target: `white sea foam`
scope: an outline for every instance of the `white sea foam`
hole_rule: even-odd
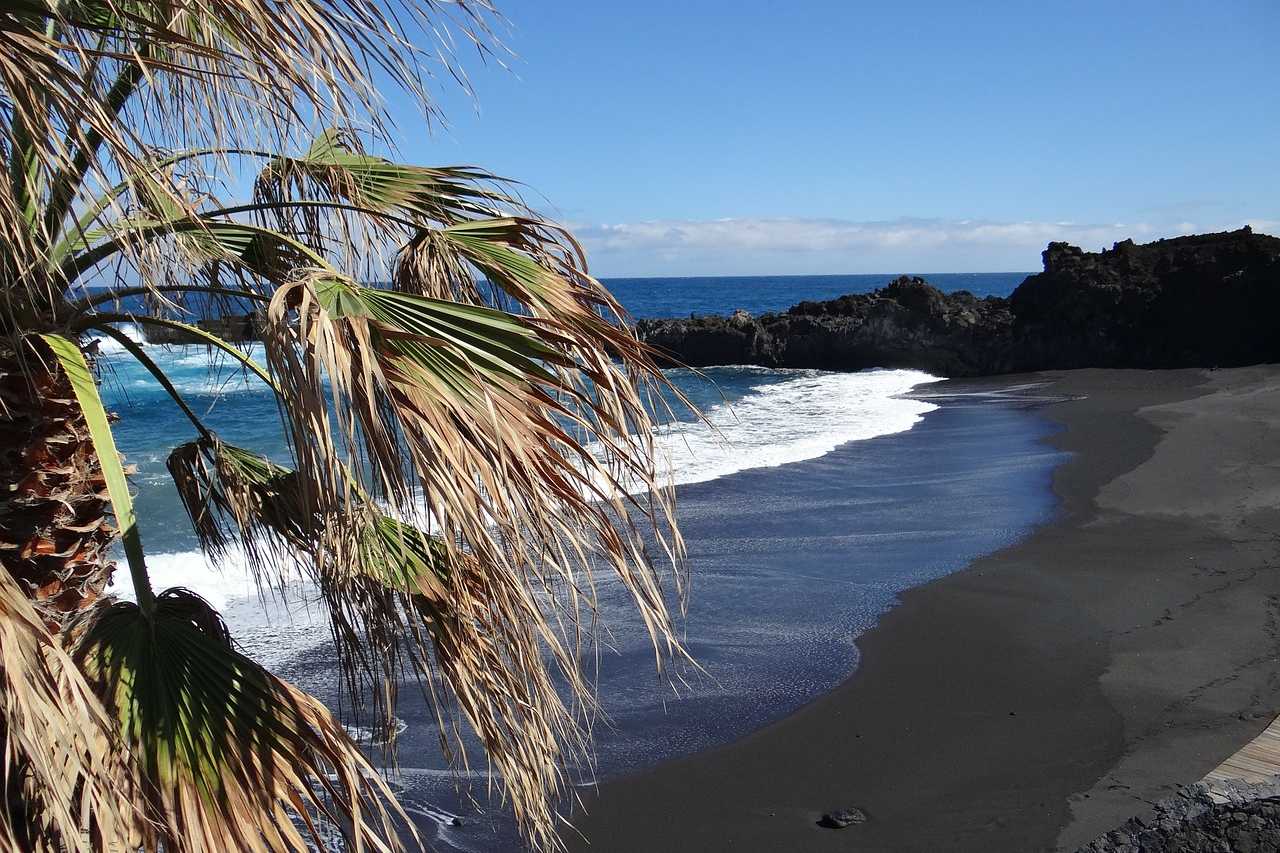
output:
[[[708,481],[744,470],[781,465],[820,457],[845,443],[908,430],[937,405],[900,396],[923,384],[940,381],[939,377],[913,370],[871,370],[848,374],[797,370],[781,372],[790,377],[757,389],[731,405],[719,404],[704,412],[706,422],[670,424],[659,430],[658,443],[673,482],[677,485]]]
[[[771,467],[820,457],[847,442],[907,431],[937,405],[901,395],[940,378],[919,371],[875,370],[852,373],[761,370],[769,379],[732,404],[717,404],[705,410],[705,422],[669,424],[658,429],[657,444],[672,482],[678,485],[709,481],[748,469]],[[183,585],[208,599],[234,626],[237,639],[268,665],[286,660],[291,654],[313,646],[325,639],[318,612],[300,578],[287,582],[289,602],[270,601],[265,609],[242,557],[232,557],[221,569],[212,567],[198,551],[149,555],[147,565],[156,589]],[[126,570],[117,572],[116,592],[133,598]]]
[[[920,385],[939,381],[939,377],[911,370],[871,370],[848,374],[797,370],[768,372],[775,378],[780,374],[786,378],[760,386],[732,404],[717,404],[704,411],[705,421],[674,423],[658,428],[657,445],[670,479],[678,485],[709,481],[744,470],[781,465],[821,457],[844,443],[907,431],[937,405],[901,396]],[[157,554],[149,559],[149,569],[157,589],[179,584],[190,588],[220,607],[232,600],[254,598],[258,591],[240,560],[221,570],[211,567],[199,552]]]
[[[386,742],[387,738],[370,727],[353,724],[344,724],[343,729],[358,743],[365,745],[380,745]],[[398,738],[408,730],[408,724],[402,719],[395,716],[395,730],[390,740]]]
[[[231,558],[227,562],[231,564],[220,569],[212,566],[198,550],[174,553],[147,554],[147,571],[156,590],[177,586],[185,587],[206,598],[214,607],[222,609],[229,601],[257,597],[257,588],[242,559]],[[122,568],[116,572],[114,587],[119,594],[131,600],[135,598],[132,584],[126,571]]]

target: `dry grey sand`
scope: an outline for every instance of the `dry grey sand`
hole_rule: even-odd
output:
[[[1280,706],[1280,366],[1213,371],[1076,371],[1044,375],[1053,391],[1077,398],[1045,410],[1063,429],[1051,442],[1074,454],[1053,476],[1062,507],[1057,519],[1020,543],[902,596],[902,603],[859,639],[861,665],[847,682],[797,713],[738,742],[602,785],[574,823],[588,840],[570,839],[574,850],[618,851],[1018,851],[1073,850],[1212,768],[1267,725]],[[816,826],[824,811],[848,806],[863,808],[871,820],[839,831]]]

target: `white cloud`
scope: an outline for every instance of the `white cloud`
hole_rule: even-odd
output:
[[[659,220],[606,224],[576,224],[572,228],[605,274],[785,273],[792,272],[918,271],[1038,269],[1040,253],[1049,241],[1065,241],[1093,251],[1127,238],[1142,242],[1189,233],[1236,228],[1250,220],[1227,223],[1174,222],[1170,223],[1135,222],[1090,223],[1035,221],[1006,222],[981,220],[905,219],[861,222],[835,219],[776,218],[730,218],[709,220]],[[1252,220],[1255,230],[1280,233],[1280,221]]]

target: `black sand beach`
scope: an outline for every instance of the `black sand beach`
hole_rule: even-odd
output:
[[[1052,479],[1062,507],[1056,519],[1020,543],[974,563],[966,570],[902,594],[902,603],[859,639],[860,667],[852,678],[799,712],[738,742],[602,785],[575,823],[589,841],[569,839],[573,849],[605,851],[1012,851],[1073,850],[1182,784],[1197,779],[1267,725],[1280,707],[1280,572],[1272,571],[1280,541],[1280,393],[1280,368],[1264,367],[1214,371],[1077,371],[1032,377],[1054,381],[1049,390],[1077,398],[1045,409],[1064,429],[1049,441],[1073,454]],[[866,810],[871,821],[839,831],[816,825],[823,811],[852,805]],[[993,388],[1029,379],[1018,377],[945,389]]]
[[[878,430],[896,424],[903,430],[848,442],[810,459],[748,469],[679,487],[679,513],[688,548],[693,590],[683,639],[705,673],[684,666],[664,681],[656,678],[650,641],[615,583],[600,583],[598,603],[613,632],[597,673],[601,699],[609,724],[596,726],[594,743],[598,774],[608,779],[729,744],[788,716],[842,683],[858,665],[854,638],[876,624],[901,592],[964,568],[970,561],[1012,544],[1053,517],[1058,503],[1048,489],[1054,468],[1065,456],[1041,442],[1055,428],[1035,413],[1048,400],[1043,387],[1001,386],[997,393],[930,394],[929,405],[903,402],[909,411],[928,411],[915,426],[884,416],[889,407],[848,394],[839,397],[848,419],[862,418]],[[436,851],[507,851],[521,849],[512,824],[501,809],[480,810],[458,797],[435,745],[438,735],[430,708],[405,702],[399,711],[406,726],[398,741],[402,760],[425,772],[409,777],[406,800],[431,810],[420,824]],[[290,675],[320,693],[334,681],[328,648],[319,647],[290,662]],[[827,376],[796,379],[808,394],[836,393]],[[752,418],[750,404],[734,408],[768,436],[782,429],[769,418]],[[797,404],[775,410],[779,419],[790,419],[815,410]],[[484,778],[473,781],[473,793],[484,802]],[[457,813],[464,825],[448,824],[448,815]]]

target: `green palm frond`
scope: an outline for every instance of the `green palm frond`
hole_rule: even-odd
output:
[[[357,137],[334,128],[319,134],[305,154],[297,157],[277,157],[266,165],[255,182],[254,199],[266,203],[312,198],[340,201],[382,213],[397,213],[421,223],[449,223],[469,218],[489,216],[518,203],[513,197],[499,190],[500,179],[474,167],[426,167],[398,163],[362,152]]]
[[[193,266],[212,260],[221,260],[238,265],[270,282],[278,280],[295,266],[325,262],[321,256],[299,241],[279,232],[252,224],[210,219],[202,216],[178,216],[172,219],[157,219],[146,215],[109,222],[102,228],[86,234],[82,251],[71,254],[61,263],[60,274],[69,281],[74,281],[82,274],[114,256],[121,255],[139,257],[148,246],[177,238],[180,251],[176,256],[162,259],[189,271]],[[193,241],[199,252],[190,253]]]
[[[201,599],[186,590],[171,589],[158,596],[154,613],[148,616],[131,603],[120,602],[95,615],[74,655],[104,700],[122,739],[138,764],[143,783],[135,805],[151,820],[140,827],[142,848],[200,851],[308,851],[308,841],[324,843],[315,822],[324,818],[354,849],[400,850],[394,818],[409,824],[387,787],[343,729],[322,704],[279,679],[233,649],[222,619]]]
[[[95,450],[99,459],[129,566],[139,604],[145,608],[150,607],[152,594],[145,566],[145,562],[137,520],[123,466],[117,451],[107,415],[98,393],[97,384],[78,345],[65,337],[49,334],[41,337],[68,377],[77,400],[84,414]]]
[[[306,566],[315,534],[314,523],[301,499],[293,472],[249,451],[226,443],[212,433],[177,447],[171,453],[166,463],[204,552],[216,561],[224,560],[232,544],[238,544],[261,585],[269,568],[283,573],[297,565]],[[265,580],[268,585],[282,579],[279,574]]]

